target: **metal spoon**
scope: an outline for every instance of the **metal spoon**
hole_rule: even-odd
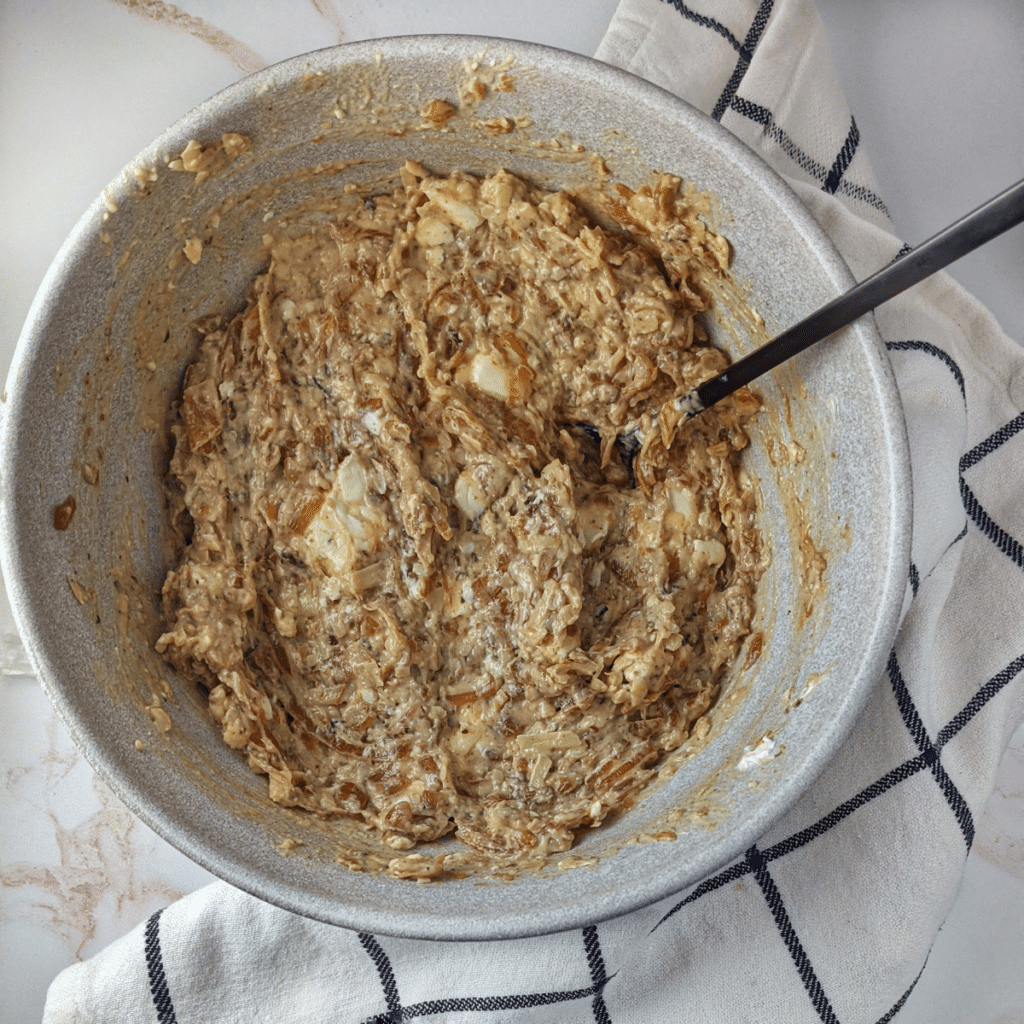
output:
[[[679,422],[684,422],[817,342],[826,338],[878,306],[940,270],[956,260],[1024,221],[1024,182],[1018,182],[809,316],[696,388],[664,406],[680,414]],[[632,479],[633,461],[641,446],[639,426],[617,437],[616,444]]]

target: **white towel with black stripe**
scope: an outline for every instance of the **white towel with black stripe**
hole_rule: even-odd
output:
[[[894,364],[909,427],[915,497],[913,559],[901,632],[861,720],[829,768],[794,808],[736,862],[688,890],[637,913],[579,931],[503,943],[440,944],[353,933],[296,917],[218,882],[175,903],[90,960],[63,971],[49,990],[46,1024],[107,1020],[395,1022],[648,1024],[672,1020],[866,1024],[893,1019],[923,971],[931,945],[956,896],[978,816],[991,791],[997,762],[1024,713],[1024,506],[1024,351],[1005,337],[989,313],[944,274],[882,307],[876,318]],[[891,261],[904,247],[890,223],[833,68],[829,47],[811,0],[622,0],[597,56],[664,86],[716,118],[785,175],[861,279]]]

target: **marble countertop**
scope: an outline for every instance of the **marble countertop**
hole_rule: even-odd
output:
[[[0,260],[3,306],[0,322],[0,376],[5,379],[22,323],[49,263],[81,213],[124,164],[183,113],[245,73],[289,56],[342,41],[432,31],[518,37],[592,55],[616,6],[616,0],[521,0],[513,6],[467,0],[266,0],[258,5],[216,0],[182,0],[175,6],[154,0],[6,0],[0,6],[0,121],[5,141],[0,169]],[[95,953],[158,909],[213,878],[136,820],[85,763],[32,676],[0,587],[0,1024],[40,1020],[47,985],[61,968]],[[1020,176],[1024,157],[1024,11],[1019,0],[908,0],[818,1],[844,85],[896,225],[907,241],[917,242]],[[921,980],[898,1019],[905,1022],[1007,1024],[1024,1018],[1024,727],[1006,752],[968,864],[960,897],[940,934]],[[1024,260],[1024,230],[1018,229],[952,270],[995,314],[1012,338],[1024,342],[1024,308],[1018,283]]]

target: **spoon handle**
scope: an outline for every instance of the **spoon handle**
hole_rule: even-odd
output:
[[[676,400],[677,408],[690,415],[708,407],[812,345],[851,323],[862,315],[945,267],[949,264],[1024,221],[1024,181],[1023,179],[778,336],[738,361],[721,374],[705,382],[688,395]]]

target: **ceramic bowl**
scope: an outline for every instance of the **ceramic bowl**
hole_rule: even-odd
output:
[[[351,44],[298,57],[242,80],[189,113],[132,162],[87,211],[51,267],[28,318],[7,386],[1,443],[3,569],[20,630],[41,682],[91,764],[135,813],[185,854],[240,888],[299,914],[354,929],[430,939],[494,939],[538,934],[595,923],[676,893],[743,853],[808,787],[843,741],[882,669],[896,628],[908,578],[910,477],[903,415],[884,348],[868,318],[758,382],[765,408],[754,427],[746,464],[759,483],[770,563],[758,592],[760,655],[746,647],[711,715],[711,734],[681,755],[675,774],[620,817],[581,836],[573,852],[589,866],[563,870],[557,865],[505,879],[480,874],[426,885],[355,870],[336,861],[339,832],[268,801],[265,781],[224,745],[199,693],[179,679],[153,651],[168,550],[160,478],[168,462],[166,415],[196,341],[187,324],[207,312],[235,312],[259,264],[264,223],[306,201],[370,178],[385,186],[408,156],[436,171],[509,169],[546,186],[580,187],[606,168],[612,179],[637,187],[657,168],[715,196],[711,215],[732,243],[734,293],[711,326],[718,344],[738,356],[764,338],[754,308],[772,333],[794,322],[854,283],[836,249],[781,178],[725,130],[677,98],[634,76],[573,54],[513,41],[432,35]],[[194,139],[210,144],[229,132],[248,137],[252,148],[202,179],[167,166]],[[182,256],[184,241],[207,230],[207,248],[196,266]],[[451,120],[425,121],[421,112],[436,98],[459,108]]]

